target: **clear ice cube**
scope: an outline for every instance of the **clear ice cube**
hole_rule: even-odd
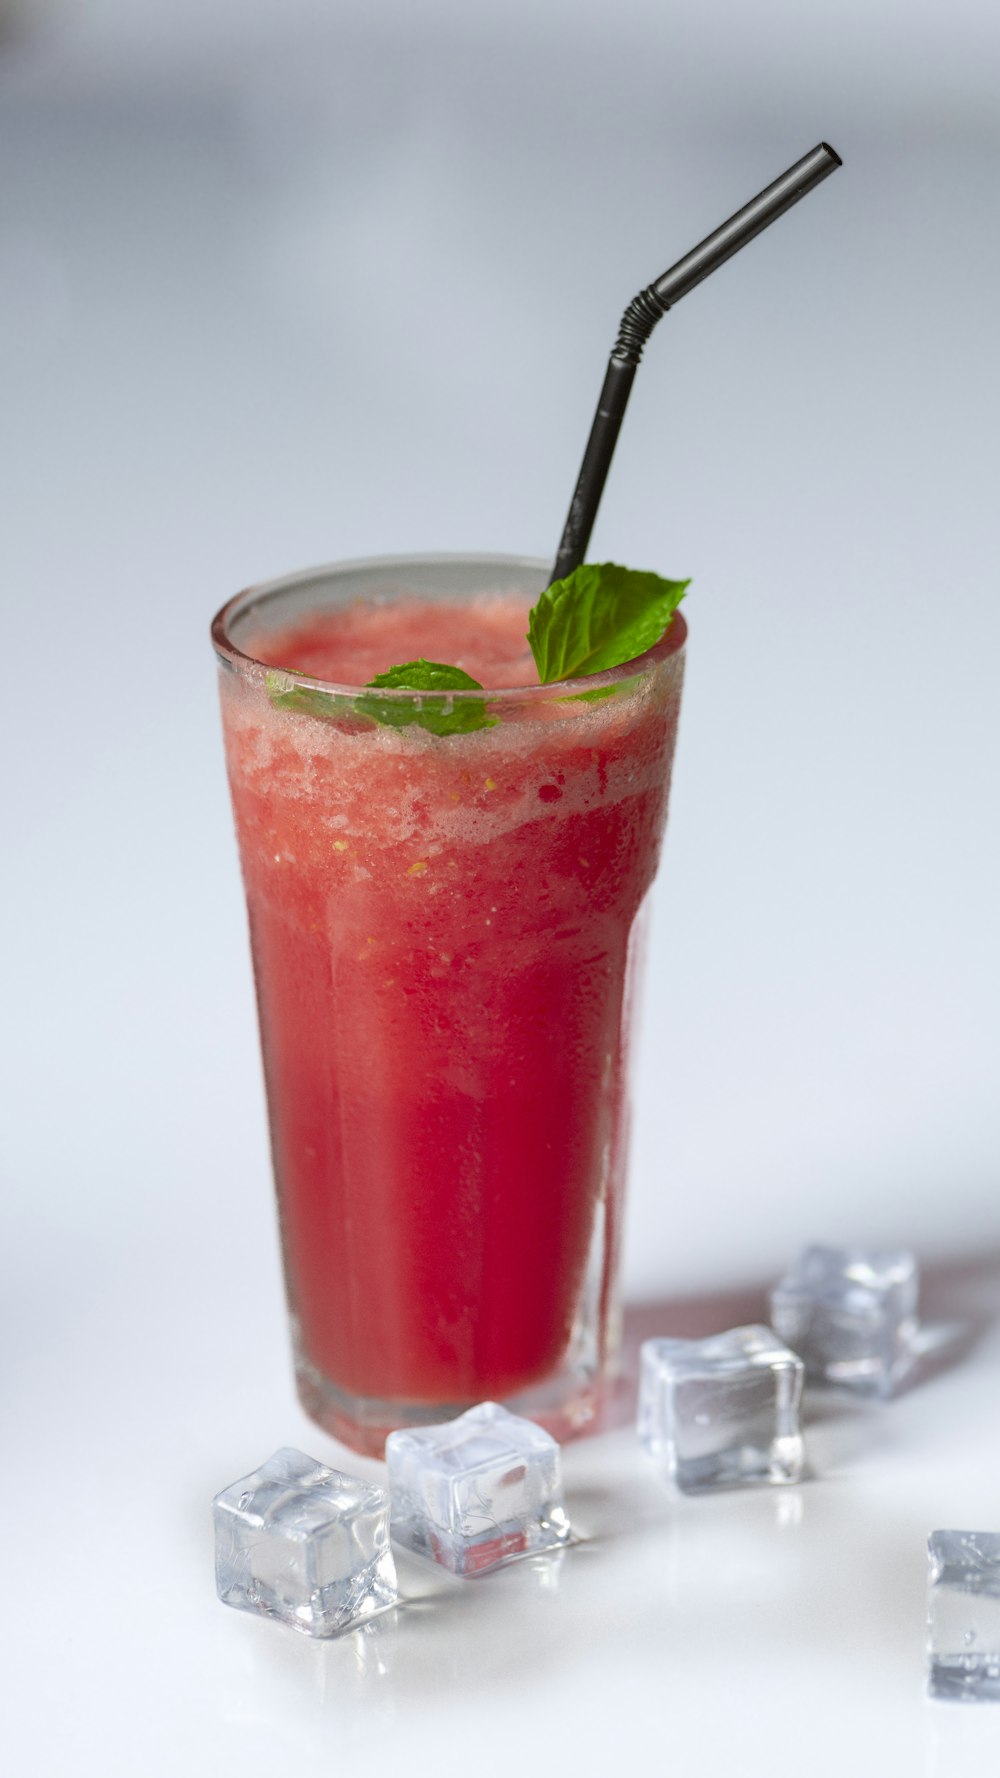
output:
[[[638,1431],[643,1444],[684,1492],[757,1483],[797,1482],[803,1472],[804,1452],[798,1417],[804,1365],[766,1326],[746,1326],[699,1340],[660,1338],[648,1340],[642,1345]]]
[[[866,1393],[889,1396],[903,1383],[914,1361],[917,1326],[916,1315],[919,1278],[915,1255],[905,1250],[873,1251],[810,1246],[770,1294],[771,1325],[804,1361],[809,1379],[841,1385]]]
[[[939,1529],[928,1540],[929,1573],[928,1620],[929,1689],[932,1696],[949,1700],[1000,1701],[1000,1534]]]
[[[570,1526],[563,1499],[559,1445],[534,1422],[514,1415],[495,1403],[485,1402],[445,1424],[390,1433],[386,1444],[393,1539],[460,1576],[475,1576],[519,1557],[562,1546],[570,1539]]]
[[[219,1599],[233,1607],[274,1617],[312,1637],[327,1637],[351,1626],[397,1600],[395,1567],[389,1540],[389,1497],[385,1491],[324,1465],[295,1449],[282,1447],[257,1470],[223,1490],[213,1502],[216,1546],[216,1582]]]

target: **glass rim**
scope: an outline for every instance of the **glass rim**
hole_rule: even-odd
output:
[[[212,644],[221,663],[250,681],[258,681],[270,673],[279,673],[292,684],[334,695],[355,697],[372,688],[326,679],[289,667],[276,667],[239,648],[228,631],[233,621],[254,607],[305,581],[361,570],[399,571],[409,566],[454,568],[463,562],[476,567],[493,565],[546,572],[551,568],[547,559],[493,552],[456,552],[407,553],[349,559],[305,568],[252,585],[233,595],[215,614],[210,629]],[[562,696],[611,687],[638,676],[684,648],[688,626],[677,608],[660,640],[644,653],[603,672],[522,686],[466,688],[436,694],[411,688],[379,688],[378,698],[401,704],[433,696],[455,701],[531,701],[553,695]]]

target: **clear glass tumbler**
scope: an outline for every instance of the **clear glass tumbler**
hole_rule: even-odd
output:
[[[381,693],[380,721],[357,703],[360,690],[286,666],[283,638],[370,608],[399,635],[394,660],[415,658],[414,609],[446,602],[456,623],[519,599],[525,615],[547,581],[545,565],[524,559],[449,556],[360,562],[304,572],[239,594],[214,619],[228,766],[250,921],[285,1270],[300,1399],[317,1422],[354,1448],[380,1455],[388,1430],[444,1419],[485,1398],[500,1401],[565,1437],[592,1418],[617,1348],[616,1280],[627,1135],[627,1057],[640,910],[657,868],[680,700],[686,629],[678,613],[661,643],[637,661],[581,681],[452,694],[444,707],[408,690]],[[437,734],[412,718],[430,708],[470,713],[475,726]]]

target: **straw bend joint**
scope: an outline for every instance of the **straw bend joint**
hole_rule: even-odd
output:
[[[627,306],[622,318],[617,339],[611,354],[612,359],[635,368],[640,361],[643,349],[656,323],[667,311],[670,305],[661,300],[652,287],[647,287],[638,293]]]
[[[840,165],[842,160],[829,145],[822,142],[659,278],[633,298],[625,310],[609,362],[550,583],[568,576],[583,561],[634,377],[646,343],[658,320],[679,300]]]

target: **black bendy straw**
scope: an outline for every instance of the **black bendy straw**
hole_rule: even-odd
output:
[[[569,575],[584,559],[635,374],[645,345],[656,323],[671,307],[842,164],[840,157],[827,143],[820,143],[631,301],[625,311],[611,356],[549,585]]]

